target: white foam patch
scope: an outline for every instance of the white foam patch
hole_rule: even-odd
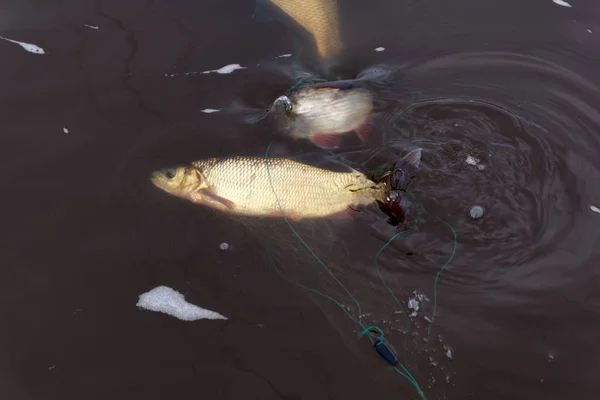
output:
[[[230,64],[218,69],[214,70],[203,71],[202,73],[207,74],[214,72],[221,74],[229,74],[235,71],[236,70],[242,69],[246,69],[246,67],[243,67],[239,64]]]
[[[274,57],[277,58],[287,58],[292,56],[292,54],[291,54],[287,53],[289,54],[284,54]]]
[[[227,318],[216,312],[208,310],[187,302],[182,294],[167,286],[159,286],[141,295],[140,294],[137,306],[143,309],[164,313],[185,321],[192,321],[202,319],[213,319],[211,320],[221,319],[226,320]]]
[[[470,155],[466,157],[466,160],[467,164],[475,166],[476,165],[478,165],[480,160]]]
[[[591,29],[587,29],[587,32],[591,34],[592,32],[592,30]]]
[[[419,308],[420,304],[416,299],[412,298],[410,298],[408,302],[408,307],[409,309],[413,309],[415,311],[419,311]]]
[[[47,53],[40,47],[36,45],[18,41],[10,39],[0,36],[0,39],[16,44],[20,46],[27,51],[34,54],[38,54],[43,55]]]
[[[66,134],[70,133],[69,132],[68,128],[64,127],[63,130],[64,133]]]
[[[554,3],[561,6],[566,7],[572,7],[569,3],[562,0],[553,0]]]
[[[590,205],[590,210],[596,213],[600,213],[600,208],[597,207],[593,205]]]
[[[92,29],[97,30],[100,28],[97,26],[95,26],[84,24],[84,26],[89,28]]]
[[[206,109],[201,110],[201,112],[209,114],[209,113],[213,113],[218,112],[221,110],[219,109],[206,108]]]
[[[378,47],[374,49],[376,50],[374,51],[380,52],[385,51],[385,48],[383,47]]]

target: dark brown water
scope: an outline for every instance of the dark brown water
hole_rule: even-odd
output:
[[[4,399],[147,399],[184,398],[243,399],[414,399],[418,392],[377,355],[340,308],[283,280],[268,260],[272,259],[291,277],[336,298],[358,316],[356,306],[283,223],[239,221],[164,195],[148,185],[148,171],[166,164],[210,156],[244,153],[262,156],[273,139],[276,153],[293,152],[267,123],[244,124],[244,115],[258,112],[294,83],[285,73],[292,62],[310,64],[310,58],[273,58],[299,49],[294,33],[285,25],[254,23],[254,1],[4,1],[0,18],[0,36],[40,46],[48,54],[34,55],[15,44],[0,39],[0,108],[2,212],[0,397]],[[414,213],[426,211],[413,231],[397,238],[379,257],[380,270],[405,310],[415,292],[426,296],[409,324],[382,283],[372,261],[395,231],[375,209],[355,220],[302,223],[297,229],[360,303],[364,324],[380,326],[429,399],[596,399],[600,372],[598,334],[600,327],[600,217],[589,205],[600,206],[600,12],[592,0],[571,1],[571,9],[546,1],[344,1],[340,12],[345,50],[341,71],[346,79],[375,64],[388,64],[399,70],[386,85],[377,86],[379,121],[368,146],[345,149],[342,155],[369,169],[398,158],[414,147],[424,148],[421,170],[410,188],[417,200],[410,205]],[[177,289],[190,302],[228,316],[228,321],[186,321],[135,307],[139,295],[161,284]],[[438,279],[436,317],[428,333],[434,298],[434,278],[453,250],[452,232],[438,217],[451,224],[458,237],[455,257]],[[228,74],[190,74],[237,63],[247,68]],[[473,204],[485,206],[485,217],[475,221],[467,216]],[[221,113],[203,114],[205,108],[225,109]],[[218,250],[222,241],[233,246],[227,251]],[[478,166],[465,162],[469,156],[479,159]]]

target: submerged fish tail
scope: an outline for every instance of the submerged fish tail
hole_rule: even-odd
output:
[[[314,41],[318,52],[321,57],[327,59],[338,56],[341,52],[342,45],[338,12],[338,0],[258,0],[256,4],[255,13],[256,20],[260,22],[265,22],[271,20],[278,20],[282,22],[290,24],[293,28],[302,32],[306,32]]]

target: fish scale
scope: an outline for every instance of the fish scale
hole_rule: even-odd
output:
[[[266,0],[267,3],[273,4],[298,23],[303,28],[313,36],[316,45],[320,56],[324,58],[336,57],[340,54],[342,47],[342,42],[340,36],[339,9],[338,0]]]
[[[418,170],[422,149],[418,148],[411,151],[398,161],[392,169],[377,179],[377,184],[358,171],[351,169],[347,172],[335,172],[283,158],[270,159],[241,156],[226,158],[213,158],[197,161],[190,164],[154,171],[151,180],[154,185],[170,194],[192,202],[235,214],[258,216],[280,216],[284,215],[293,219],[328,217],[337,214],[351,214],[350,208],[363,206],[378,201],[380,207],[388,216],[397,215],[404,216],[404,205],[396,192],[405,188],[410,177]],[[394,193],[390,192],[388,185],[393,185]]]
[[[335,172],[282,158],[268,159],[268,168],[264,158],[235,157],[226,159],[211,159],[194,162],[193,165],[201,171],[208,186],[214,194],[233,203],[234,211],[239,214],[254,215],[277,214],[283,210],[286,215],[301,217],[321,217],[345,211],[350,206],[358,206],[373,203],[381,188],[361,173],[355,170],[348,172]]]
[[[368,91],[359,89],[349,90],[331,89],[333,88],[319,89],[306,88],[299,91],[291,96],[293,114],[298,115],[295,119],[295,128],[301,133],[342,133],[351,131],[362,125],[372,110],[372,98]]]

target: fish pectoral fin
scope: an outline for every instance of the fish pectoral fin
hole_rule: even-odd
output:
[[[330,218],[339,219],[348,219],[346,218],[354,219],[358,217],[361,213],[362,212],[358,209],[352,206],[348,206],[346,209],[335,213],[330,216]]]
[[[364,123],[360,127],[355,130],[355,134],[356,134],[363,144],[367,143],[369,137],[371,133],[373,119],[373,115],[371,113],[366,119]]]
[[[268,214],[272,217],[279,218],[287,218],[287,219],[292,221],[293,222],[300,222],[303,218],[303,217],[294,213],[291,213],[283,211],[273,211]]]
[[[235,203],[222,197],[215,194],[213,190],[211,189],[200,189],[199,192],[205,195],[211,199],[217,202],[222,204],[227,208],[230,210],[234,210]]]
[[[342,140],[340,134],[332,134],[324,133],[322,134],[314,134],[310,135],[309,140],[319,147],[326,149],[336,149],[340,147]]]
[[[256,22],[261,23],[265,23],[272,22],[276,20],[278,16],[274,10],[274,6],[267,1],[261,0],[257,0],[256,3],[253,18]]]

